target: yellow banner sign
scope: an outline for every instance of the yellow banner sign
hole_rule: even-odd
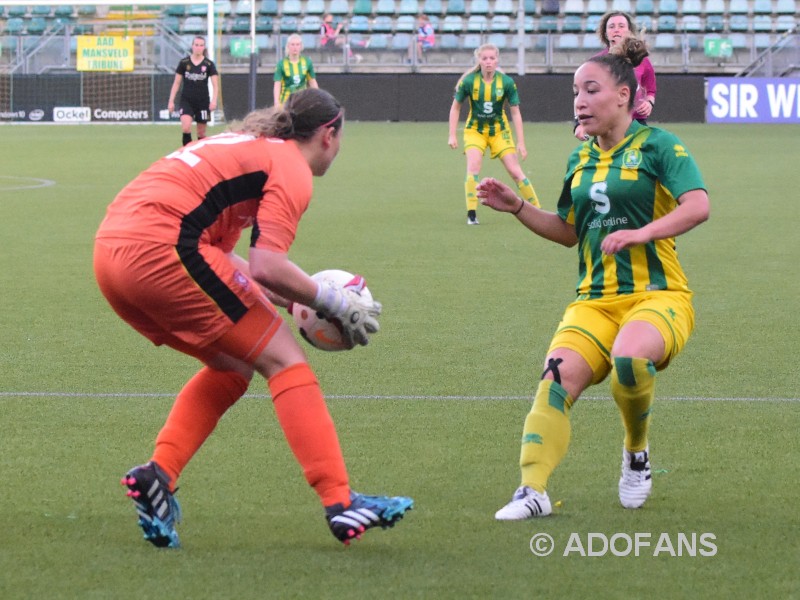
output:
[[[77,47],[77,71],[134,71],[134,42],[133,38],[114,36],[77,36],[78,40]]]

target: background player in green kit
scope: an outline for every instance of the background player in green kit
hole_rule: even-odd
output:
[[[622,473],[618,484],[620,503],[626,508],[641,508],[652,489],[648,436],[656,372],[665,368],[684,346],[694,326],[693,297],[675,251],[675,238],[705,221],[709,215],[709,201],[700,172],[688,151],[672,133],[637,123],[631,115],[637,84],[634,68],[648,54],[643,42],[628,37],[613,54],[589,58],[574,74],[575,113],[590,139],[571,153],[556,213],[543,211],[520,199],[509,187],[493,179],[484,179],[477,188],[481,203],[499,211],[510,212],[532,232],[566,246],[578,246],[577,299],[567,307],[550,345],[534,402],[524,424],[520,462],[521,484],[508,504],[496,513],[497,520],[518,520],[549,515],[552,509],[546,490],[548,478],[566,454],[570,438],[570,410],[584,389],[610,376],[612,395],[621,413],[624,430]]]
[[[538,206],[538,201],[532,186],[522,171],[517,154],[524,160],[527,155],[524,139],[523,123],[519,105],[519,98],[516,85],[510,77],[497,70],[499,51],[496,45],[484,44],[475,50],[477,65],[458,80],[449,116],[449,146],[455,150],[458,146],[456,134],[462,103],[468,99],[470,108],[464,131],[464,150],[467,161],[465,188],[468,225],[478,225],[476,212],[477,206],[476,188],[485,150],[489,147],[491,158],[499,158],[525,199]],[[507,101],[517,139],[516,148],[504,107]]]
[[[182,144],[185,145],[192,141],[191,128],[193,120],[197,123],[197,139],[206,138],[206,128],[211,114],[217,107],[217,99],[219,91],[219,77],[217,69],[213,61],[208,58],[205,39],[201,36],[195,36],[192,43],[191,54],[180,61],[176,71],[168,102],[168,109],[170,113],[174,112],[176,96],[182,85],[179,113],[182,131]],[[209,81],[211,85],[211,92],[209,92]]]
[[[274,74],[273,98],[275,106],[282,105],[292,93],[308,88],[317,88],[318,86],[312,61],[307,57],[301,54],[304,48],[301,36],[297,34],[292,34],[287,39],[285,50],[285,57],[277,63]]]

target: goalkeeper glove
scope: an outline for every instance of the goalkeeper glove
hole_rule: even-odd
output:
[[[318,281],[318,291],[314,302],[311,307],[329,318],[337,320],[340,324],[346,340],[351,347],[357,345],[367,345],[369,340],[367,335],[378,332],[380,328],[377,318],[381,313],[382,305],[378,302],[361,295],[362,290],[366,287],[364,277],[357,275],[342,287],[328,280]]]

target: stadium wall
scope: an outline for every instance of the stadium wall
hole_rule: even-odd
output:
[[[5,102],[0,102],[0,121],[121,122],[162,122],[171,118],[166,111],[166,103],[174,75],[100,74],[88,75],[70,74],[41,76],[33,75],[14,76],[13,85],[7,86],[11,92]],[[318,74],[319,84],[337,97],[346,108],[349,119],[363,121],[402,121],[439,122],[447,120],[456,78],[452,75],[416,74]],[[520,93],[523,118],[530,122],[566,122],[572,119],[572,76],[567,74],[533,74],[515,78]],[[706,119],[705,78],[701,75],[679,75],[665,74],[658,77],[657,107],[653,120],[659,122],[702,122]],[[249,79],[246,74],[222,74],[222,103],[227,121],[242,118],[248,111]],[[272,74],[260,73],[257,79],[256,105],[260,107],[272,104]]]
[[[329,75],[319,74],[318,83],[337,97],[346,108],[349,119],[357,120],[428,121],[447,121],[457,78],[452,75],[356,74]],[[544,122],[572,121],[573,112],[572,74],[534,74],[514,77],[520,94],[522,115],[525,121]],[[658,79],[657,108],[653,119],[665,122],[705,122],[705,77],[695,75],[660,75]],[[235,93],[233,98],[226,95],[226,114],[241,111],[234,101],[247,98],[246,94]],[[259,81],[257,100],[260,106],[267,100],[265,86]],[[236,83],[225,81],[227,95]]]

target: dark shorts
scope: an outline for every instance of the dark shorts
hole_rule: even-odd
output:
[[[181,98],[179,113],[181,116],[186,115],[192,116],[193,120],[198,123],[207,123],[210,119],[209,99],[202,100],[198,100],[190,98]]]

